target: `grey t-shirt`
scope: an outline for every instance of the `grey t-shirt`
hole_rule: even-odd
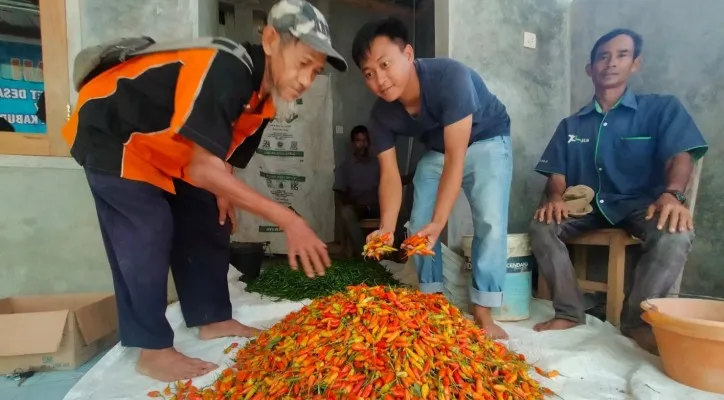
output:
[[[379,164],[377,159],[373,157],[369,157],[361,160],[355,157],[350,157],[341,163],[335,170],[335,180],[333,190],[349,193],[350,198],[354,200],[356,205],[371,205],[378,204],[378,190],[380,174]]]

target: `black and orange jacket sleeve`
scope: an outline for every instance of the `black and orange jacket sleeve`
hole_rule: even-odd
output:
[[[215,52],[207,58],[196,58],[190,63],[186,62],[180,71],[175,96],[174,113],[171,123],[171,129],[220,158],[226,159],[234,138],[234,128],[254,90],[250,71],[251,67],[232,55],[222,52]]]

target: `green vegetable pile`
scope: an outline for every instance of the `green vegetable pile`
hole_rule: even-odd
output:
[[[293,271],[286,262],[269,265],[263,268],[259,277],[246,285],[246,291],[259,294],[281,300],[299,301],[306,299],[315,299],[343,291],[349,286],[355,286],[364,283],[370,286],[401,286],[400,282],[395,279],[384,267],[376,262],[350,259],[351,260],[333,260],[331,266],[323,277],[309,278],[301,270]]]

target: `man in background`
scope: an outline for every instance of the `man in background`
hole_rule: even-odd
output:
[[[621,318],[621,331],[649,352],[657,352],[650,328],[640,317],[640,303],[648,298],[666,296],[682,273],[694,236],[694,226],[684,193],[692,171],[694,161],[703,156],[708,147],[694,121],[675,96],[654,94],[639,95],[627,86],[628,78],[641,67],[642,38],[632,30],[616,29],[603,36],[594,44],[586,70],[594,85],[595,96],[585,107],[561,122],[536,167],[536,171],[548,177],[546,189],[547,201],[536,211],[530,230],[532,248],[542,274],[551,290],[555,314],[553,319],[535,326],[538,331],[568,329],[585,323],[583,299],[564,241],[591,230],[614,227],[621,228],[643,241],[643,254],[635,269],[633,285],[624,302]],[[594,190],[593,212],[579,218],[569,217],[563,198],[566,188],[583,184]]]
[[[360,225],[360,219],[379,218],[380,214],[378,196],[379,179],[380,175],[379,164],[375,157],[370,157],[369,150],[370,142],[368,128],[363,125],[358,125],[351,130],[350,135],[352,150],[352,157],[345,159],[335,170],[335,180],[333,188],[342,204],[340,215],[343,221],[343,232],[352,246],[355,255],[361,253],[365,240],[365,236]]]

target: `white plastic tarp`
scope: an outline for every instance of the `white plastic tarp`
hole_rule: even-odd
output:
[[[556,392],[561,399],[570,400],[669,400],[695,399],[700,400],[720,400],[724,397],[695,390],[672,381],[661,372],[659,359],[643,351],[609,324],[590,317],[586,325],[565,331],[534,332],[531,326],[554,316],[550,302],[536,300],[532,304],[531,319],[523,322],[502,324],[512,338],[506,344],[512,349],[526,355],[528,361],[546,370],[555,369],[562,375],[552,380],[541,378],[545,385]],[[96,400],[145,399],[148,391],[162,389],[165,385],[137,374],[133,369],[138,354],[137,350],[116,346],[86,374],[66,396],[64,400]],[[238,282],[238,272],[230,268],[229,283],[235,319],[260,328],[268,328],[289,313],[302,307],[309,302],[274,302],[243,290],[243,283]],[[196,340],[196,330],[185,328],[178,302],[168,307],[167,316],[176,334],[175,345],[183,353],[223,365],[230,362],[229,355],[223,355],[223,349],[233,342],[245,342],[229,338],[206,341]],[[417,280],[410,265],[388,263],[387,268],[401,280]],[[210,384],[221,369],[193,381],[198,386]]]

